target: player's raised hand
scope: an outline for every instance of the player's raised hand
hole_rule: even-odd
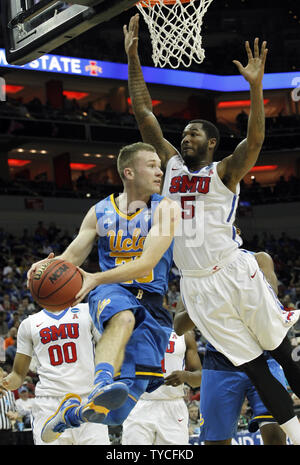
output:
[[[33,264],[31,266],[27,273],[27,287],[29,287],[29,282],[31,277],[35,272],[39,266],[47,262],[47,260],[52,259],[54,258],[54,254],[52,251],[48,256],[48,257]]]
[[[127,30],[127,25],[123,25],[125,51],[127,55],[133,55],[137,53],[138,42],[139,22],[139,14],[137,14],[132,17],[131,17],[128,28]]]
[[[243,76],[249,83],[250,85],[254,85],[261,84],[263,78],[266,59],[268,51],[266,47],[267,42],[265,41],[262,43],[261,50],[259,50],[259,39],[255,37],[253,52],[252,51],[248,41],[245,42],[245,48],[247,53],[248,59],[248,64],[244,67],[238,60],[233,60],[233,62],[237,67],[239,71]]]

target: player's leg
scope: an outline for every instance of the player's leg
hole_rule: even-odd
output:
[[[130,412],[123,424],[122,437],[122,445],[153,445],[155,440],[155,426],[160,417],[160,411],[155,406],[152,401],[147,401],[140,399],[138,402]]]
[[[290,438],[294,444],[300,444],[300,424],[294,412],[293,403],[291,397],[287,391],[283,386],[272,374],[263,354],[257,358],[241,366],[241,367],[249,377],[256,388],[263,402],[267,409],[271,413],[283,430]]]
[[[286,445],[286,435],[280,426],[276,423],[264,423],[260,425],[260,431],[264,445]]]
[[[113,366],[115,373],[120,370],[124,357],[125,348],[134,328],[135,318],[131,310],[124,310],[116,314],[107,322],[102,336],[95,349],[95,363],[96,367],[100,364],[107,363]]]
[[[183,398],[176,399],[163,401],[153,401],[152,415],[155,426],[156,435],[154,445],[189,445],[188,417],[189,417],[187,406]]]
[[[57,408],[60,403],[59,397],[57,400],[52,397],[42,397],[38,398],[35,398],[35,401],[33,405],[32,413],[33,419],[32,424],[32,428],[34,443],[36,445],[48,445],[48,443],[44,442],[41,437],[41,433],[44,424],[47,419]],[[64,444],[72,445],[72,441],[70,435],[64,434]],[[51,445],[61,445],[61,438],[58,438],[51,443]]]
[[[299,347],[294,347],[292,346],[288,336],[286,336],[278,347],[270,352],[277,362],[281,365],[284,371],[285,376],[292,391],[300,398],[300,366]]]
[[[94,384],[95,386],[88,399],[88,403],[82,408],[79,414],[81,419],[98,423],[102,423],[102,417],[106,416],[110,410],[119,408],[127,397],[128,393],[127,387],[121,382],[114,382],[113,376],[120,368],[124,358],[126,346],[132,334],[134,328],[135,320],[133,313],[129,310],[125,310],[114,314],[107,322],[102,336],[96,347],[95,354],[95,373]],[[71,414],[69,418],[72,423]]]
[[[74,439],[74,445],[110,445],[109,435],[108,431],[108,427],[105,425],[94,423],[83,423],[79,428],[75,429],[71,429],[66,432],[71,433]]]
[[[123,423],[129,414],[136,405],[140,397],[147,389],[149,383],[149,379],[122,378],[122,382],[128,387],[128,396],[126,400],[120,408],[110,411],[107,415],[103,421],[103,424],[110,425],[119,425]]]
[[[251,433],[260,430],[264,445],[286,445],[286,436],[284,432],[276,422],[273,416],[267,410],[254,386],[249,379],[249,383],[247,387],[247,398],[253,413],[253,415],[249,423],[248,429]],[[285,377],[281,367],[274,359],[267,356],[267,363],[272,374],[286,389]]]
[[[242,373],[237,371],[227,359],[222,354],[212,351],[207,351],[204,358],[200,391],[200,411],[201,417],[199,442],[205,442],[205,445],[230,445],[232,437],[235,435],[238,421],[242,405],[245,398],[245,380],[246,376]]]
[[[135,318],[134,313],[130,309],[137,306],[136,300],[134,296],[120,285],[109,285],[99,286],[89,294],[89,307],[91,316],[96,327],[102,335],[100,340],[97,345],[95,352],[95,369],[94,388],[89,397],[89,402],[79,411],[73,411],[68,415],[72,425],[72,413],[79,415],[81,420],[101,423],[103,419],[111,409],[119,408],[128,396],[128,388],[123,382],[114,382],[114,376],[121,366],[124,358],[126,345],[130,339],[134,329],[135,323]]]

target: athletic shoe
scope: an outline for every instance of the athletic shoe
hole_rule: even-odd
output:
[[[46,443],[50,443],[54,441],[68,428],[76,427],[80,425],[80,422],[76,425],[72,425],[66,421],[65,414],[70,408],[79,407],[81,402],[81,398],[76,394],[70,393],[65,395],[57,409],[55,413],[47,419],[42,428],[41,435],[42,440]]]
[[[129,389],[128,389],[127,385],[121,382],[115,382],[104,386],[101,382],[99,385],[97,385],[90,395],[88,399],[88,403],[81,408],[81,418],[89,422],[100,423],[102,424],[110,410],[114,410],[122,406],[125,402],[128,396]]]

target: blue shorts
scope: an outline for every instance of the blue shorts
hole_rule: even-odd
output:
[[[172,328],[172,318],[168,311],[162,306],[163,296],[145,291],[139,294],[133,289],[131,290],[119,284],[100,285],[89,294],[89,306],[92,319],[99,332],[102,333],[107,322],[116,314],[122,311],[131,310],[135,317],[135,327],[126,347],[124,361],[122,365],[120,373],[115,373],[115,379],[127,379],[140,378],[149,380],[147,392],[151,392],[164,382],[164,380],[161,363],[167,348]],[[135,292],[140,298],[136,298]]]
[[[226,358],[218,352],[211,351],[207,351],[205,355],[203,366],[210,367],[202,369],[202,377],[200,395],[200,424],[201,422],[199,442],[208,441],[219,441],[228,439],[234,437],[236,433],[238,421],[243,403],[246,396],[252,409],[253,415],[248,426],[250,432],[258,431],[260,423],[266,421],[271,422],[275,422],[275,420],[265,407],[249,377],[243,372],[236,369],[227,367]],[[286,387],[286,380],[281,366],[272,358],[268,358],[267,362],[274,377]]]

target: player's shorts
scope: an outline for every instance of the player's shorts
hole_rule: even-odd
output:
[[[110,445],[108,429],[106,425],[94,423],[85,423],[77,428],[71,428],[64,431],[59,438],[50,444],[42,441],[41,436],[41,432],[45,422],[57,409],[62,399],[61,397],[36,396],[34,402],[32,412],[33,419],[32,424],[33,437],[35,445]],[[87,398],[82,398],[83,402],[87,402]]]
[[[135,325],[134,330],[126,346],[124,361],[121,368],[121,372],[115,374],[115,379],[131,378],[140,378],[150,380],[146,392],[151,392],[164,382],[161,363],[168,345],[169,339],[172,329],[172,321],[171,316],[166,314],[167,310],[162,307],[163,296],[145,291],[141,294],[133,289],[130,290],[118,284],[100,285],[89,294],[89,303],[90,313],[94,323],[99,332],[102,333],[106,324],[110,318],[121,311],[130,310],[134,313],[135,319]]]
[[[265,278],[254,256],[249,252],[237,250],[226,262],[208,270],[182,271],[181,286],[181,292],[183,301],[190,317],[202,334],[216,349],[222,353],[236,366],[246,363],[260,356],[264,350],[272,350],[279,346],[290,328],[299,319],[299,312],[287,312],[277,298],[273,290]]]
[[[186,404],[182,398],[170,400],[147,400],[140,399],[123,424],[122,445],[185,445],[189,444],[188,426],[188,412]]]
[[[265,422],[272,423],[276,422],[272,415],[268,412],[250,379],[246,374],[230,364],[222,354],[212,351],[207,351],[204,357],[200,393],[200,435],[199,442],[208,441],[219,441],[228,439],[234,437],[237,431],[237,427],[242,405],[246,396],[252,411],[252,417],[249,423],[248,428],[250,432],[254,432],[258,430],[261,423]],[[282,368],[273,358],[269,358],[267,362],[274,377],[286,388],[287,388],[284,374]]]

